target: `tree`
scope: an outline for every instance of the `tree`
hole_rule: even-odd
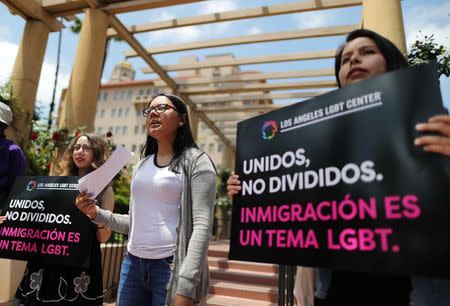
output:
[[[422,40],[417,40],[411,45],[410,50],[408,56],[408,60],[411,65],[414,65],[426,63],[432,60],[436,60],[437,62],[439,76],[444,75],[448,77],[450,76],[450,54],[446,47],[435,42],[434,35],[427,36],[426,34]]]

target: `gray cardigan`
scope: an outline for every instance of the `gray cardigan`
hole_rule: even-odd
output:
[[[197,303],[203,304],[208,293],[209,285],[209,274],[207,256],[207,252],[212,232],[216,187],[216,170],[211,160],[207,154],[199,149],[191,148],[184,153],[182,167],[182,191],[177,232],[176,250],[174,256],[174,266],[170,280],[165,305],[172,305],[174,297],[178,294],[191,298]],[[112,230],[125,234],[129,234],[131,219],[132,200],[130,202],[128,215],[117,214],[98,208],[95,223],[107,223]],[[148,157],[138,163],[134,172],[139,171],[140,166]]]

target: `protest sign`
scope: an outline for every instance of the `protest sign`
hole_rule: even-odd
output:
[[[88,218],[75,207],[75,199],[78,194],[77,184],[78,177],[21,177],[17,178],[7,201],[3,203],[1,215],[7,215],[7,220],[0,227],[0,257],[22,260],[31,260],[45,264],[50,264],[72,266],[82,266],[87,264],[89,259],[92,240],[96,239],[95,226]]]
[[[431,64],[395,71],[325,94],[302,103],[298,103],[239,123],[237,137],[236,170],[242,183],[242,190],[233,203],[230,259],[375,272],[410,273],[429,275],[450,275],[449,257],[450,217],[450,159],[439,154],[429,153],[414,145],[414,139],[422,134],[415,131],[415,123],[425,122],[433,115],[445,112],[442,105],[435,64]]]

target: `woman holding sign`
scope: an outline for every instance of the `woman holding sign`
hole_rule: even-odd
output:
[[[328,276],[320,279],[319,288],[327,288],[326,292],[315,293],[315,305],[329,305],[333,306],[348,305],[385,305],[410,306],[411,281],[409,277],[396,276],[374,273],[365,273],[338,271],[332,271],[325,269],[319,269],[319,274]],[[360,29],[352,32],[347,36],[345,44],[339,49],[335,59],[335,75],[339,87],[344,87],[351,84],[374,77],[381,74],[408,66],[407,60],[393,43],[380,35],[371,31]],[[433,133],[433,135],[425,135],[415,139],[414,144],[427,152],[440,154],[450,157],[450,115],[440,114],[429,118],[427,123],[420,123],[415,126],[417,131],[427,133]],[[413,285],[412,301],[414,306],[448,305],[450,298],[450,284],[445,281],[436,280],[434,289],[439,291],[432,293],[429,279],[416,278],[412,277]],[[230,198],[239,192],[241,188],[238,175],[232,174],[227,182],[228,194]],[[444,289],[447,295],[443,297]]]
[[[154,306],[171,305],[176,306],[203,305],[209,289],[209,274],[207,262],[207,253],[212,227],[216,187],[216,170],[211,160],[206,153],[197,148],[190,129],[186,105],[179,97],[168,94],[160,94],[152,98],[143,114],[146,118],[147,135],[145,144],[142,150],[142,160],[136,165],[131,184],[130,206],[129,215],[120,215],[95,207],[93,200],[86,195],[79,195],[76,205],[97,224],[108,224],[112,230],[129,235],[127,254],[122,265],[117,300],[118,306],[150,305]]]
[[[108,240],[111,233],[109,228],[104,224],[96,225],[92,224],[91,228],[93,235],[89,265],[85,268],[76,268],[61,266],[46,266],[30,261],[27,265],[23,278],[17,290],[13,305],[23,305],[27,306],[40,305],[73,305],[98,306],[103,304],[103,288],[100,243]],[[63,175],[72,176],[83,176],[94,170],[103,164],[109,156],[109,150],[107,144],[101,137],[82,134],[73,139],[63,156]],[[97,204],[105,210],[112,211],[114,206],[114,194],[111,186],[107,186],[96,199]]]

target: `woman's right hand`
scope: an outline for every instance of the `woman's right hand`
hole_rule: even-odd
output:
[[[95,220],[97,216],[96,204],[95,206],[96,201],[97,200],[93,199],[91,194],[87,194],[86,191],[82,191],[77,197],[75,203],[78,209],[84,213],[90,218],[88,219]]]
[[[0,224],[1,224],[5,221],[7,220],[6,216],[0,216]]]
[[[228,192],[227,194],[230,199],[232,199],[234,195],[239,193],[241,189],[241,183],[239,179],[239,176],[237,175],[233,172],[231,172],[231,174],[227,181],[227,188]]]

